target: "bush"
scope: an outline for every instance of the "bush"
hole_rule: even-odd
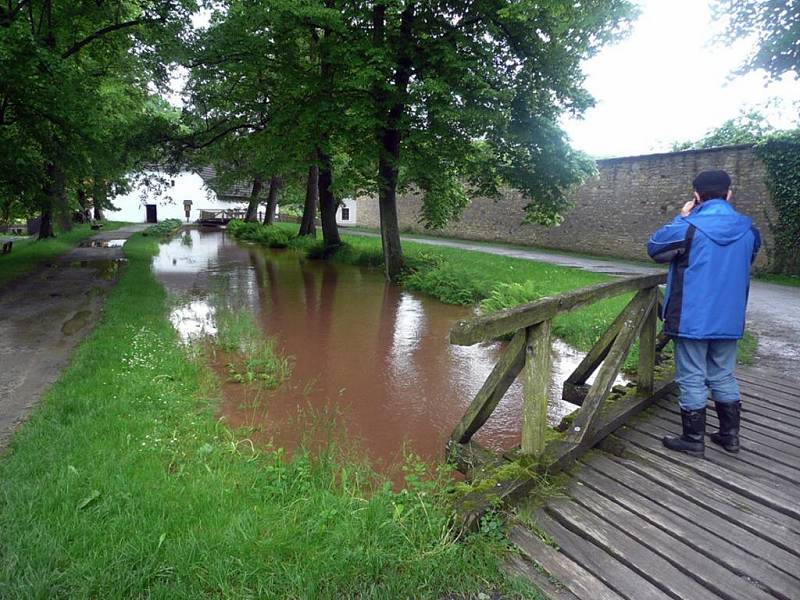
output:
[[[288,247],[293,237],[289,232],[284,229],[273,226],[266,226],[256,222],[245,222],[237,220],[233,220],[227,226],[227,232],[235,238],[260,244],[272,248],[284,248]]]

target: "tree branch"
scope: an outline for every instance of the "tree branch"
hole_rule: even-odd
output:
[[[163,19],[153,19],[141,18],[133,20],[115,24],[108,26],[93,33],[75,44],[62,54],[62,58],[65,59],[78,52],[86,46],[96,40],[110,33],[126,28],[133,27],[144,24],[148,24],[161,22]]]

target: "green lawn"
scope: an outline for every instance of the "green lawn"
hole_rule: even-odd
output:
[[[608,261],[617,263],[650,268],[662,268],[666,270],[667,266],[647,260],[640,260],[628,259],[606,255],[594,255],[571,251],[516,244],[445,237],[435,233],[425,234],[405,232],[401,234],[403,238],[411,240],[418,238],[450,240],[483,246],[490,248],[504,248],[518,250],[542,251],[549,254],[572,257]],[[765,273],[758,271],[753,274],[753,279],[783,285],[800,286],[800,276]],[[361,227],[350,227],[351,230],[375,234],[379,234],[378,230]]]
[[[244,431],[230,431],[213,416],[217,391],[210,371],[190,358],[168,320],[169,299],[150,271],[150,261],[157,248],[155,238],[136,235],[124,246],[129,261],[107,301],[102,318],[28,422],[20,429],[0,464],[0,598],[463,598],[498,589],[507,598],[536,597],[527,587],[506,580],[497,567],[505,544],[498,522],[489,519],[483,533],[457,539],[446,504],[446,485],[426,479],[411,462],[407,489],[396,493],[359,459],[356,450],[331,448],[313,456],[304,453],[290,460],[279,450],[254,448]]]
[[[757,274],[754,279],[771,283],[791,286],[800,287],[800,276],[773,274]]]
[[[34,270],[42,263],[51,260],[68,251],[90,236],[100,232],[91,230],[89,223],[74,226],[70,232],[59,232],[56,237],[40,241],[32,238],[21,239],[14,242],[12,252],[0,256],[0,287]],[[122,222],[105,221],[103,231],[114,230],[126,224]]]

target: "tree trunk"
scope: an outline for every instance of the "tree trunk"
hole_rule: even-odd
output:
[[[270,186],[269,190],[265,216],[263,221],[264,225],[272,225],[274,221],[275,209],[276,211],[279,190],[282,186],[282,179],[278,176],[273,176],[270,181]]]
[[[98,221],[104,219],[103,208],[106,198],[106,188],[102,181],[95,179],[93,183],[92,201],[93,207],[93,218]]]
[[[263,185],[262,179],[260,175],[256,175],[253,180],[249,202],[246,213],[245,221],[250,222],[257,222],[257,211],[259,204],[259,198]]]
[[[331,160],[330,156],[321,149],[317,149],[320,164],[318,182],[320,211],[323,236],[325,250],[332,250],[341,245],[341,241],[336,220],[337,201],[335,199],[332,189],[333,174]]]
[[[400,125],[405,112],[407,91],[412,71],[413,64],[411,52],[413,39],[412,27],[415,17],[415,3],[411,2],[402,12],[392,93],[380,82],[376,83],[372,93],[378,119],[381,124],[377,132],[379,156],[378,161],[378,187],[381,233],[386,277],[391,281],[397,280],[401,274],[404,266],[397,213],[396,200],[402,135]],[[385,6],[377,3],[373,10],[373,44],[380,49],[385,43]]]
[[[60,230],[66,232],[72,230],[72,214],[69,208],[69,203],[66,192],[66,177],[63,171],[59,167],[54,165],[53,170],[54,191],[53,204],[57,212]]]
[[[391,281],[396,281],[402,273],[404,265],[397,212],[396,197],[398,170],[395,162],[399,157],[399,144],[400,136],[397,130],[381,132],[382,141],[379,159],[379,202],[380,224],[386,278]]]
[[[85,223],[90,220],[90,213],[88,205],[88,201],[86,191],[83,189],[79,189],[77,193],[78,202],[80,207],[80,222]]]
[[[42,204],[41,221],[39,231],[38,240],[55,237],[52,220],[53,220],[53,210],[57,193],[56,174],[56,168],[54,164],[48,163],[45,168],[45,180],[42,187],[42,193],[41,200]]]
[[[42,211],[38,239],[40,240],[48,238],[55,237],[52,225],[52,209],[49,207],[45,207]]]
[[[319,170],[315,162],[309,167],[304,208],[300,228],[298,235],[303,236],[309,235],[315,238],[316,232],[315,222],[318,200],[318,192],[319,188],[318,184]]]

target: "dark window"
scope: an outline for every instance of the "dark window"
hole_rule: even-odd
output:
[[[346,206],[343,206],[341,212],[341,220],[344,221],[349,221],[350,219],[350,208]]]

